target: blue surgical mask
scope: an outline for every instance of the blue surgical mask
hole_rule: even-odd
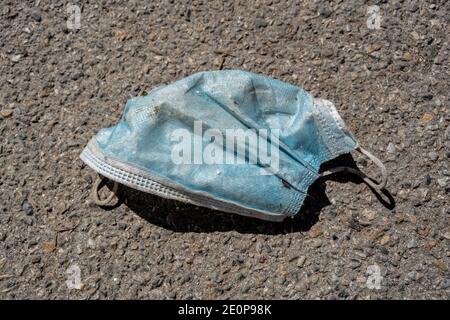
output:
[[[357,140],[346,127],[333,104],[326,100],[313,98],[309,93],[296,86],[264,76],[237,70],[226,70],[197,73],[168,85],[157,87],[144,96],[134,97],[127,102],[122,116],[116,125],[100,130],[91,140],[81,154],[81,159],[100,175],[123,185],[163,197],[227,212],[273,221],[281,221],[298,213],[312,183],[323,175],[345,170],[358,174],[373,188],[382,189],[386,183],[386,170],[379,160],[359,146]],[[369,157],[382,169],[383,181],[378,185],[358,170],[342,167],[319,174],[320,164],[357,149]],[[98,181],[93,188],[98,204],[106,204],[111,198],[101,202],[98,198]]]

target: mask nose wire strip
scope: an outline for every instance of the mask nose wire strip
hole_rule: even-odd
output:
[[[120,185],[116,182],[114,182],[113,188],[108,197],[104,199],[100,199],[98,191],[101,183],[106,178],[100,175],[98,175],[92,187],[91,194],[92,199],[96,205],[101,206],[113,206],[116,204],[111,204],[111,202],[118,189],[118,185]]]
[[[324,172],[320,174],[320,178],[326,176],[339,172],[349,172],[359,176],[363,179],[363,181],[371,187],[377,190],[381,190],[385,188],[387,181],[387,171],[385,167],[381,161],[371,153],[361,147],[357,147],[356,150],[370,159],[380,168],[381,172],[381,183],[376,183],[364,173],[361,171],[353,168],[347,167],[339,167],[333,168]]]

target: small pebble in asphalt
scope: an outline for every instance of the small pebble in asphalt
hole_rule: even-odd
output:
[[[42,18],[40,14],[36,13],[33,13],[31,16],[33,20],[35,20],[37,22],[41,22]]]
[[[450,140],[450,126],[448,126],[445,132],[445,138],[446,140]]]
[[[17,55],[13,55],[11,58],[11,61],[14,62],[19,62],[21,60],[22,56],[23,55],[18,54]]]
[[[450,288],[450,277],[448,278],[444,281],[442,285],[442,289],[445,289],[443,290]]]
[[[431,176],[428,174],[426,174],[424,178],[425,185],[427,185],[427,186],[431,184],[431,180],[432,180]]]
[[[123,223],[118,223],[118,229],[121,230],[125,230],[127,228],[127,224]]]
[[[433,152],[435,151],[429,153],[429,157],[431,161],[435,161],[438,160],[438,156],[437,152]]]
[[[255,26],[258,28],[263,28],[267,26],[268,24],[265,20],[259,19],[258,18],[255,22]]]
[[[439,185],[439,186],[444,187],[447,185],[448,179],[449,178],[443,177],[445,178],[441,178],[437,180],[437,181]]]
[[[26,215],[30,215],[29,216],[33,214],[34,210],[33,206],[30,204],[31,203],[25,202],[22,207],[22,208]]]
[[[389,143],[387,147],[387,152],[390,154],[395,154],[396,151],[395,146],[393,143]]]
[[[11,109],[4,109],[0,111],[0,115],[5,118],[9,117],[13,114],[13,110]]]

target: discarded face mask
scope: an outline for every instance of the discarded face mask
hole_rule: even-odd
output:
[[[101,130],[91,140],[81,154],[81,159],[102,176],[114,181],[116,190],[119,183],[136,189],[163,197],[214,209],[272,221],[281,221],[298,213],[312,183],[321,176],[340,171],[345,171],[357,174],[371,187],[382,190],[386,184],[386,169],[378,159],[360,147],[353,135],[349,132],[331,101],[314,98],[301,88],[264,76],[237,70],[201,72],[167,85],[157,87],[143,96],[132,98],[126,103],[124,112],[116,125]],[[382,181],[378,184],[357,169],[341,167],[319,174],[320,164],[356,149],[366,155],[381,168]],[[114,194],[102,201],[98,196],[99,180],[92,189],[97,204],[106,206]]]

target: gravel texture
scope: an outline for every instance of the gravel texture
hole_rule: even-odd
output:
[[[81,30],[68,30],[66,1],[25,1],[1,0],[0,13],[0,298],[76,299],[170,298],[254,298],[283,299],[450,298],[450,204],[449,24],[450,2],[444,0],[426,1],[332,1],[177,1],[72,1],[81,8]],[[122,188],[120,194],[121,202],[109,211],[91,204],[89,193],[95,174],[78,159],[82,148],[97,131],[116,122],[127,99],[161,83],[167,83],[202,70],[222,69],[243,69],[265,74],[303,87],[315,96],[332,100],[360,143],[383,160],[391,174],[386,194],[377,195],[355,177],[341,175],[314,183],[310,197],[296,218],[277,224],[212,211],[167,200]],[[364,170],[376,176],[376,167],[356,154],[336,160],[328,166],[354,161]],[[368,24],[368,5],[378,5],[381,21],[379,30]],[[380,270],[379,290],[370,285],[374,270]],[[79,270],[81,282],[73,280]]]

